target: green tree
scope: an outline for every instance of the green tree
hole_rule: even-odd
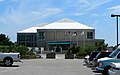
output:
[[[13,44],[10,40],[10,38],[4,34],[0,34],[0,45],[2,45],[9,46]]]
[[[108,49],[107,48],[108,44],[106,44],[103,42],[98,42],[97,45],[97,50],[99,51]]]
[[[87,52],[86,52],[84,47],[80,47],[79,50],[79,52],[75,55],[78,56],[83,56],[87,55]]]
[[[97,51],[96,47],[94,46],[85,46],[85,50],[87,53],[88,56],[92,51]]]
[[[81,56],[84,56],[89,55],[92,51],[96,51],[96,47],[94,46],[84,46],[86,47],[81,46],[79,49],[79,53],[78,51],[76,55],[77,57]]]

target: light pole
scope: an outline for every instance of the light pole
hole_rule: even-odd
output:
[[[116,17],[117,27],[117,48],[118,46],[118,19],[120,16],[120,15],[111,14],[111,17]]]

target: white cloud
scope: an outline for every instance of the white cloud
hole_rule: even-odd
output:
[[[0,22],[7,25],[13,24],[18,25],[23,23],[24,22],[23,17],[24,19],[24,15],[21,15],[23,14],[17,11],[12,7],[8,7],[10,8],[7,8],[5,12],[3,12],[5,13],[0,16]]]
[[[96,13],[90,15],[94,16],[98,16],[98,14],[94,14]]]
[[[82,7],[82,8],[87,6],[91,4],[90,3],[88,0],[76,0],[76,2],[78,5],[78,7]]]
[[[90,1],[90,0],[77,0],[76,4],[79,6],[77,7],[77,12],[75,12],[75,14],[76,16],[84,15],[85,14],[94,9],[95,9],[109,2],[111,2],[112,0],[96,0],[96,1],[93,1],[93,0]],[[78,13],[80,13],[80,15],[78,15]],[[82,14],[81,14],[82,13]],[[76,15],[77,14],[77,15]]]
[[[86,13],[75,13],[74,16],[80,16]]]
[[[34,22],[33,21],[42,19],[50,16],[53,15],[57,14],[62,12],[62,10],[57,8],[48,8],[43,10],[37,11],[33,11],[26,13],[20,11],[16,11],[11,7],[10,9],[6,10],[5,14],[0,17],[0,22],[4,23],[5,24],[12,23],[10,24],[19,25],[24,25],[30,22]]]
[[[44,18],[50,17],[50,16],[58,14],[62,12],[62,9],[53,7],[51,7],[47,4],[49,4],[49,1],[48,3],[41,6],[41,4],[40,6],[38,2],[38,6],[36,3],[36,6],[31,6],[32,2],[29,4],[29,0],[27,1],[22,1],[18,7],[18,8],[15,9],[15,8],[11,6],[12,7],[8,7],[4,13],[0,16],[0,23],[7,25],[26,25],[30,23],[33,23],[33,25],[36,20],[40,20]],[[15,1],[17,0],[13,0]]]
[[[37,18],[42,19],[48,17],[52,15],[54,15],[58,14],[62,12],[62,10],[58,8],[47,8],[45,9],[36,11],[32,11],[31,13],[31,17],[32,15],[35,19],[39,19]]]
[[[88,9],[86,10],[91,10],[96,8],[102,5],[112,1],[113,0],[98,0],[94,1],[90,4]]]
[[[112,7],[107,9],[109,13],[114,14],[120,14],[120,5],[116,5],[118,6],[114,6]]]
[[[46,9],[35,11],[31,12],[31,14],[36,15],[41,15],[41,17],[44,13],[44,15],[47,14],[56,14],[62,12],[62,10],[58,8],[46,8]]]

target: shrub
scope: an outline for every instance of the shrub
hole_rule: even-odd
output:
[[[86,53],[85,48],[81,47],[83,48],[79,48],[79,52],[77,52],[76,56],[83,56],[87,55],[87,51]]]

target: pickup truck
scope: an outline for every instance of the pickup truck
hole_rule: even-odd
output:
[[[20,63],[20,53],[0,53],[0,62],[3,62],[5,66],[12,66],[13,62],[18,62],[19,61]]]
[[[115,62],[116,63],[120,62],[120,46],[118,46],[118,48],[111,53],[108,57],[98,59],[97,64],[98,62],[96,69],[97,71],[102,72],[103,75],[109,75],[108,72],[108,70],[112,67],[110,66],[111,62]]]

